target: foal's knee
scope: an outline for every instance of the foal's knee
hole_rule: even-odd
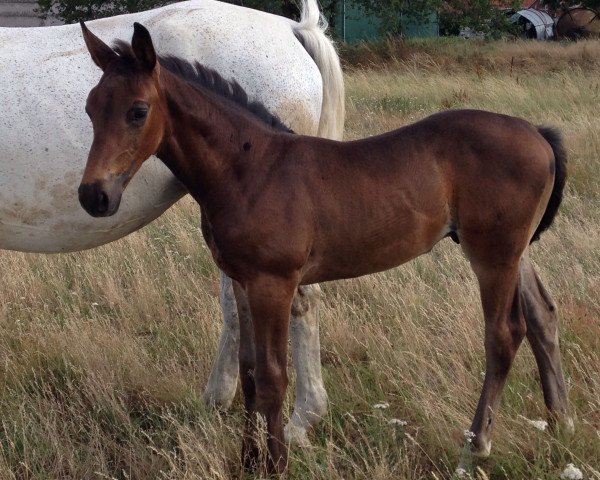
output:
[[[263,372],[255,372],[256,394],[256,402],[257,410],[263,413],[271,412],[274,409],[279,409],[283,403],[288,383],[288,378],[285,369],[275,368],[269,368]]]

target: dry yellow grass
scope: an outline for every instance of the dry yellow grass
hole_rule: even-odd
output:
[[[224,479],[241,478],[238,459],[241,424],[240,401],[227,413],[209,411],[202,405],[201,394],[215,349],[219,326],[217,272],[199,234],[197,207],[187,198],[150,226],[112,245],[79,254],[44,256],[1,251],[0,332],[0,479],[75,479],[104,478]],[[560,309],[563,358],[578,432],[572,437],[557,437],[535,429],[523,419],[543,419],[545,414],[534,361],[528,346],[522,348],[507,385],[491,458],[479,464],[487,478],[556,478],[569,461],[583,470],[586,478],[600,478],[600,120],[597,114],[599,100],[600,44],[474,43],[436,41],[404,44],[407,52],[372,70],[351,69],[347,72],[348,138],[355,138],[389,130],[447,107],[476,107],[522,116],[536,123],[558,125],[565,133],[570,159],[570,175],[564,204],[555,224],[532,249],[533,259]],[[469,426],[478,396],[484,366],[480,307],[475,279],[456,244],[444,240],[432,253],[393,271],[349,281],[326,284],[322,316],[322,351],[324,375],[330,398],[330,413],[313,434],[314,448],[292,452],[290,478],[355,479],[449,478],[461,453],[462,431]],[[390,409],[374,410],[373,403],[389,401]],[[407,426],[389,425],[391,418],[406,420]]]

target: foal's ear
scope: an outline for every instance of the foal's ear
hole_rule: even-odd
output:
[[[118,56],[113,50],[89,30],[83,21],[80,21],[84,39],[93,61],[99,67],[104,71],[110,62]]]
[[[134,25],[134,32],[131,43],[132,49],[136,57],[142,66],[149,72],[155,69],[157,58],[150,34],[144,26],[136,22]]]

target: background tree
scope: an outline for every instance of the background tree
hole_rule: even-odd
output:
[[[82,20],[89,20],[122,14],[136,12],[150,9],[165,5],[174,2],[166,0],[38,0],[38,7],[37,11],[45,18],[49,16],[54,17],[66,23],[72,23]]]
[[[510,30],[508,19],[490,0],[346,0],[347,4],[357,7],[365,14],[379,17],[382,22],[382,33],[392,35],[401,33],[402,24],[401,17],[410,18],[412,22],[426,22],[435,11],[440,14],[440,25],[442,33],[451,34],[458,34],[459,29],[467,26],[491,36],[499,36]],[[172,3],[174,0],[38,0],[38,12],[45,16],[53,16],[67,23],[72,23],[81,19],[87,20],[120,14],[141,11]],[[261,10],[292,18],[298,18],[299,12],[296,0],[223,0],[231,3]],[[333,32],[336,26],[336,19],[342,8],[342,0],[320,0],[321,8]],[[587,4],[600,4],[600,0],[583,0]],[[548,2],[564,3],[564,0],[548,0]],[[573,3],[579,0],[566,0]]]
[[[461,28],[468,27],[474,31],[483,33],[487,37],[496,38],[511,33],[516,33],[516,25],[510,22],[509,14],[507,16],[507,9],[501,9],[496,6],[492,0],[442,0],[440,7],[440,29],[442,34],[449,35],[458,35]],[[517,0],[513,0],[512,3],[507,5],[508,9],[517,10],[521,9],[520,4]]]
[[[401,17],[408,17],[414,22],[420,23],[428,21],[432,13],[439,11],[442,0],[352,0],[353,4],[363,10],[366,14],[375,16],[381,19],[382,22],[381,27],[382,33],[391,34],[398,34],[402,33],[402,26]]]
[[[178,0],[38,0],[38,12],[45,17],[51,16],[59,19],[66,23],[73,23],[80,20],[88,20],[121,14],[141,11],[166,5]],[[295,0],[221,0],[234,4],[257,9],[284,16],[297,19],[299,15],[299,9]],[[322,11],[331,23],[339,6],[339,0],[325,0],[321,2]]]
[[[492,0],[352,0],[355,5],[363,9],[366,13],[381,18],[383,31],[390,34],[402,34],[402,26],[401,17],[410,18],[412,22],[421,23],[429,21],[431,14],[437,12],[439,15],[440,33],[448,35],[458,35],[461,28],[468,27],[489,37],[498,37],[513,31],[513,27],[504,11],[498,8]],[[599,2],[600,0],[587,0]]]

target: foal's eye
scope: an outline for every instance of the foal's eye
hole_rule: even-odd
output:
[[[129,123],[133,124],[138,126],[143,124],[147,116],[149,109],[149,105],[143,102],[135,102],[127,114],[127,119]]]

